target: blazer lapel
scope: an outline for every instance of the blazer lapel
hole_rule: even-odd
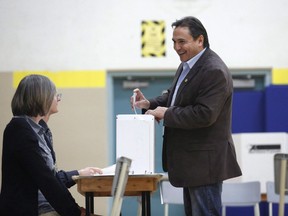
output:
[[[199,73],[200,69],[203,65],[203,61],[206,57],[205,56],[209,55],[210,51],[210,50],[208,47],[206,50],[194,65],[190,70],[189,72],[179,87],[177,94],[180,94],[187,84],[191,82],[195,76]],[[177,101],[177,97],[176,95],[176,99],[175,102]]]
[[[199,71],[199,68],[202,66],[196,63],[190,70],[186,77],[184,79],[179,87],[178,92],[177,94],[181,93],[181,92],[185,87],[185,86],[193,80],[193,77],[195,77]]]
[[[179,87],[174,104],[177,104],[177,97],[179,93],[180,95],[183,89],[184,89],[186,85],[192,81],[194,76],[196,76],[200,70],[200,69],[203,65],[203,60],[207,57],[204,57],[210,54],[210,50],[208,47],[206,50],[198,60],[195,64],[190,70],[186,77],[184,79]],[[181,63],[175,75],[175,77],[172,84],[173,90],[169,96],[168,104],[170,105],[174,92],[177,81],[182,71],[183,65],[183,63]]]
[[[175,74],[174,79],[171,86],[171,92],[170,92],[168,100],[167,105],[170,106],[174,92],[178,79],[181,74],[183,67],[183,63],[181,63],[178,68]]]

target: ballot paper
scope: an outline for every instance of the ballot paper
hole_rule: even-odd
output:
[[[95,173],[94,176],[105,175],[115,175],[116,164],[114,164],[109,166],[108,167],[102,168],[101,167],[102,173],[103,174]]]

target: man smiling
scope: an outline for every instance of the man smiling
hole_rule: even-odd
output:
[[[241,171],[236,159],[236,155],[231,133],[232,94],[233,90],[232,78],[229,70],[225,64],[218,55],[209,48],[209,42],[206,30],[200,21],[194,17],[186,17],[173,23],[173,38],[174,48],[180,58],[181,63],[177,70],[171,86],[164,94],[148,101],[139,89],[135,89],[136,97],[136,101],[131,100],[131,105],[139,108],[146,109],[146,114],[150,114],[154,116],[157,121],[163,120],[164,129],[162,157],[163,170],[168,172],[169,179],[172,185],[179,187],[183,187],[185,212],[187,216],[221,216],[221,198],[222,184],[223,180],[239,176],[241,175]]]

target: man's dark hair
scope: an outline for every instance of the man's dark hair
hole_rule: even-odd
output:
[[[209,44],[208,36],[205,28],[200,21],[196,18],[192,16],[187,16],[189,17],[185,17],[172,23],[172,27],[176,27],[174,28],[181,27],[188,27],[189,30],[191,35],[194,39],[196,39],[201,35],[203,35],[204,39],[204,42],[203,46],[209,48],[210,45]]]

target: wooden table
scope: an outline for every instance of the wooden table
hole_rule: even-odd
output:
[[[79,193],[85,196],[86,214],[87,216],[91,213],[94,213],[94,197],[104,197],[111,196],[112,185],[113,181],[114,175],[98,175],[96,176],[76,176],[73,178],[77,184],[77,189]],[[150,216],[151,214],[150,193],[156,191],[158,183],[162,176],[161,174],[144,174],[142,175],[129,175],[125,191],[124,196],[142,196],[142,216]]]

